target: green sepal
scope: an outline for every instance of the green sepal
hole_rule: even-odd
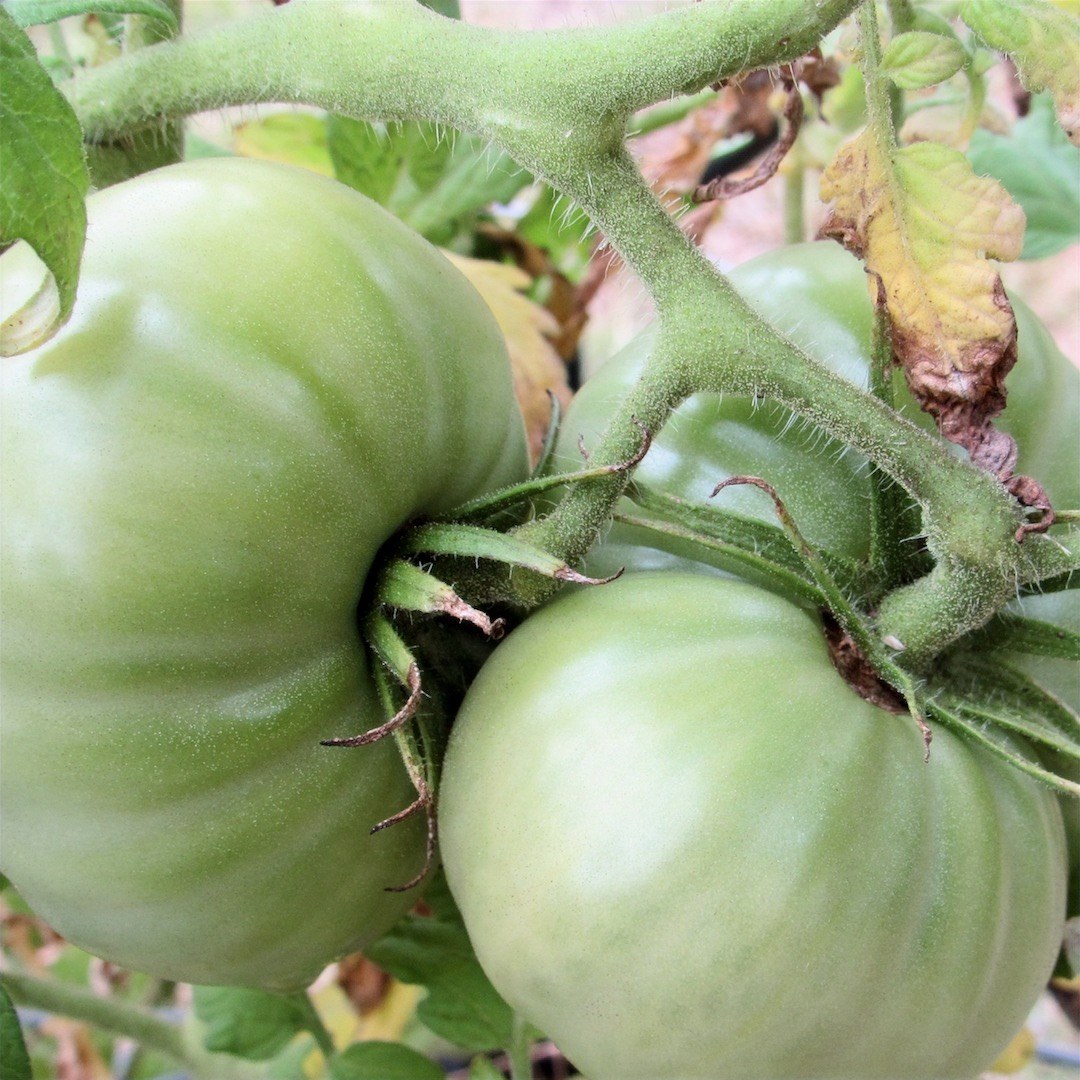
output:
[[[387,562],[379,574],[375,590],[375,602],[401,610],[406,610],[426,614],[444,614],[475,625],[488,637],[502,636],[503,620],[492,620],[483,612],[467,603],[448,585],[426,571],[404,560],[395,559]]]
[[[965,710],[947,707],[941,700],[928,700],[925,706],[931,717],[952,728],[962,737],[981,746],[1019,770],[1062,794],[1080,798],[1080,784],[1061,776],[1033,760],[1019,746],[1016,741],[993,726],[988,726],[981,717],[977,719],[969,717]]]
[[[1070,630],[1046,622],[1017,616],[1004,611],[996,616],[983,628],[973,634],[965,641],[965,645],[981,651],[998,649],[1033,655],[1080,661],[1080,635]]]
[[[1004,708],[1015,714],[1029,719],[1033,718],[1046,729],[1058,732],[1070,740],[1080,743],[1080,718],[1060,700],[1045,690],[1027,675],[996,657],[984,659],[964,653],[960,664],[953,666],[958,670],[950,670],[950,684],[964,701],[990,708]]]
[[[1021,735],[1030,741],[1054,751],[1073,761],[1080,762],[1080,747],[1077,743],[1038,723],[1034,723],[1000,703],[980,702],[976,703],[951,695],[941,697],[942,702],[953,711],[959,713],[977,723],[991,724],[1002,729]]]
[[[630,523],[696,541],[719,556],[746,567],[758,570],[788,585],[813,602],[821,602],[823,595],[805,561],[783,529],[712,505],[690,502],[634,482],[625,493],[637,505],[658,519],[634,519]],[[860,571],[855,563],[841,556],[822,552],[821,557],[829,573],[844,591],[853,591],[860,579]],[[665,523],[675,523],[683,531],[678,534],[665,527]],[[629,520],[620,514],[619,520]]]
[[[414,528],[405,534],[399,551],[410,554],[426,554],[489,560],[512,566],[524,568],[553,579],[586,584],[598,584],[603,582],[585,576],[574,570],[564,561],[533,545],[522,541],[511,535],[471,525],[451,523],[432,523]]]

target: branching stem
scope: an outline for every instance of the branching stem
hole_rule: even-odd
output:
[[[993,479],[958,461],[935,440],[873,398],[825,371],[754,314],[683,234],[647,187],[624,147],[626,126],[633,113],[651,104],[699,90],[739,71],[793,59],[810,48],[855,6],[853,0],[734,0],[699,4],[616,27],[548,32],[493,32],[443,18],[417,5],[385,0],[297,0],[270,13],[134,54],[79,76],[67,90],[91,141],[214,107],[257,102],[304,103],[365,119],[433,121],[476,133],[505,151],[581,206],[652,294],[662,320],[657,349],[643,378],[624,403],[594,455],[593,465],[613,464],[633,457],[642,425],[659,432],[671,409],[697,390],[773,398],[865,455],[923,506],[930,550],[938,561],[934,573],[885,597],[879,630],[904,643],[907,658],[917,665],[993,615],[1023,582],[1036,579],[1057,563],[1045,537],[1014,541],[1021,510]],[[568,561],[580,557],[603,528],[627,481],[614,474],[574,490],[551,517],[523,527],[526,538]],[[523,575],[514,581],[515,599],[527,606],[543,599],[548,586]]]

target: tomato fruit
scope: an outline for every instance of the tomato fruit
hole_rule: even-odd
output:
[[[718,482],[734,474],[759,475],[775,486],[804,533],[812,542],[857,560],[869,551],[869,483],[866,459],[793,418],[786,408],[733,395],[696,394],[681,406],[662,429],[635,474],[641,482],[687,500],[704,501]],[[833,242],[789,246],[745,263],[731,272],[731,281],[752,306],[815,359],[860,387],[869,386],[869,346],[873,316],[862,263]],[[1080,373],[1066,360],[1043,325],[1021,301],[1012,298],[1018,321],[1019,360],[1007,380],[1008,406],[999,423],[1016,438],[1020,448],[1018,470],[1039,478],[1058,507],[1080,507],[1080,471],[1068,446],[1075,447],[1080,429]],[[554,466],[567,472],[581,467],[578,437],[590,448],[603,431],[618,402],[639,377],[655,338],[647,330],[590,378],[575,397],[563,421]],[[681,559],[702,559],[701,549],[618,523],[588,561],[589,572],[604,576],[624,565],[631,569],[661,568]],[[734,486],[717,498],[717,505],[776,525],[772,504],[759,490]],[[919,409],[899,373],[894,381],[898,409],[921,426],[934,431],[933,420]]]
[[[440,822],[445,870],[482,965],[507,1002],[552,1038],[591,1080],[760,1078],[797,1080],[968,1080],[990,1064],[1021,1023],[1053,966],[1064,920],[1065,858],[1061,816],[1053,794],[983,751],[939,730],[928,765],[911,718],[887,713],[858,697],[832,668],[816,615],[746,582],[671,572],[633,574],[609,586],[567,594],[526,621],[498,647],[469,691],[452,733],[441,790]]]
[[[327,962],[379,936],[416,898],[383,891],[410,879],[423,864],[424,824],[416,819],[369,837],[370,826],[409,804],[414,796],[393,744],[351,751],[321,747],[319,740],[358,733],[382,719],[355,621],[357,605],[378,548],[404,523],[525,475],[525,441],[502,338],[477,293],[437,251],[365,197],[314,174],[252,161],[214,160],[166,168],[94,195],[76,314],[55,338],[2,367],[3,656],[2,797],[4,871],[36,910],[81,947],[123,964],[172,979],[281,988],[303,985]],[[0,260],[5,316],[38,286],[41,265],[23,244]]]

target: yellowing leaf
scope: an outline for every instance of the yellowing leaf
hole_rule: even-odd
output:
[[[531,283],[531,277],[517,266],[475,259],[444,252],[471,282],[491,309],[506,341],[513,369],[515,392],[524,416],[533,462],[539,458],[551,411],[547,391],[553,392],[563,406],[568,404],[570,396],[566,368],[551,341],[561,332],[558,323],[550,312],[521,294]]]
[[[1035,1039],[1031,1031],[1025,1027],[1015,1036],[994,1064],[991,1071],[995,1073],[1008,1074],[1019,1072],[1033,1059],[1036,1047]]]
[[[335,174],[328,148],[325,120],[321,117],[304,113],[279,113],[262,120],[242,125],[235,130],[234,149],[241,156],[295,165],[331,177]]]
[[[1080,145],[1080,21],[1067,5],[1050,3],[1045,0],[965,0],[960,16],[989,47],[1009,55],[1016,65],[1025,88],[1033,92],[1049,90],[1054,100],[1059,121],[1073,145]]]
[[[920,143],[885,154],[868,130],[844,147],[822,176],[821,195],[834,206],[822,230],[859,255],[883,283],[883,293],[892,328],[893,350],[922,406],[937,417],[943,435],[967,447],[977,462],[1003,478],[1010,477],[1016,446],[993,430],[989,422],[1004,406],[1004,379],[1017,355],[1015,321],[997,271],[988,259],[1014,260],[1021,251],[1025,215],[996,180],[976,176],[962,153],[937,143]]]

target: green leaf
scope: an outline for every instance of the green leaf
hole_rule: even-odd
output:
[[[328,176],[334,176],[334,169],[327,147],[326,118],[305,113],[281,112],[256,122],[245,124],[236,129],[234,143],[236,152],[243,156],[295,165]]]
[[[1001,649],[1033,655],[1080,661],[1080,636],[1071,630],[1041,621],[1017,616],[1007,612],[999,614],[981,629],[969,637],[965,645],[978,649]]]
[[[0,1076],[5,1080],[31,1080],[31,1066],[15,1008],[6,990],[0,985]]]
[[[69,316],[73,306],[86,229],[85,197],[89,184],[79,124],[72,109],[38,61],[32,44],[5,9],[0,7],[0,154],[4,164],[0,200],[0,250],[18,239],[26,239],[49,271],[37,293],[0,327],[0,355],[11,355],[27,350],[50,336]]]
[[[54,22],[67,17],[91,14],[108,15],[139,15],[162,22],[170,34],[175,34],[179,28],[176,13],[166,0],[5,0],[4,6],[19,25],[23,27]]]
[[[1043,0],[965,0],[961,12],[962,19],[988,46],[1009,56],[1016,65],[1024,87],[1033,92],[1049,90],[1054,100],[1059,122],[1074,145],[1080,144],[1080,21],[1062,7]]]
[[[459,0],[420,0],[424,6],[437,13],[446,17],[456,19],[460,19],[460,11]]]
[[[167,0],[4,0],[4,7],[19,26],[34,26],[44,23],[53,23],[73,15],[143,15],[164,24],[171,36],[179,30],[176,14]]]
[[[425,894],[425,901],[433,912],[432,916],[408,915],[387,935],[366,950],[365,955],[403,982],[425,986],[429,992],[417,1007],[418,1018],[433,1032],[470,1051],[483,1051],[501,1048],[509,1044],[513,1036],[513,1013],[488,980],[477,960],[460,915],[440,871]]]
[[[881,66],[886,75],[901,89],[910,90],[922,89],[947,80],[957,73],[966,61],[967,54],[963,46],[956,38],[923,31],[912,31],[899,35],[890,42],[882,57]]]
[[[1076,183],[1080,172],[1080,148],[1071,145],[1055,120],[1052,103],[1046,95],[1033,97],[1029,114],[1015,124],[1011,136],[997,135],[981,129],[974,132],[968,154],[975,172],[996,178],[1025,212],[1027,224],[1021,258],[1027,260],[1044,258],[1063,250],[1080,240],[1080,186]]]
[[[373,124],[331,114],[327,124],[328,149],[338,179],[387,207],[407,224],[435,242],[446,243],[461,231],[471,231],[475,215],[493,202],[505,202],[531,180],[508,156],[490,149],[477,137],[444,131],[429,123]]]
[[[572,280],[578,280],[587,267],[592,253],[592,224],[587,214],[575,204],[570,202],[545,184],[541,188],[532,206],[519,222],[516,230],[523,239],[545,250],[558,269]]]
[[[487,1057],[477,1056],[472,1059],[468,1075],[468,1080],[504,1080],[504,1075]]]
[[[303,993],[285,996],[252,989],[198,986],[194,992],[195,1015],[206,1027],[204,1038],[206,1048],[213,1052],[227,1053],[257,1061],[267,1060],[275,1056],[299,1033],[307,1029],[310,1016],[310,1003]]]
[[[376,1041],[368,1041],[352,1045],[332,1060],[329,1072],[329,1080],[443,1080],[444,1072],[438,1065],[416,1051],[402,1044]]]
[[[388,206],[404,164],[405,144],[403,140],[392,137],[387,127],[332,114],[327,121],[327,142],[336,177],[342,182],[366,195],[382,205]]]

